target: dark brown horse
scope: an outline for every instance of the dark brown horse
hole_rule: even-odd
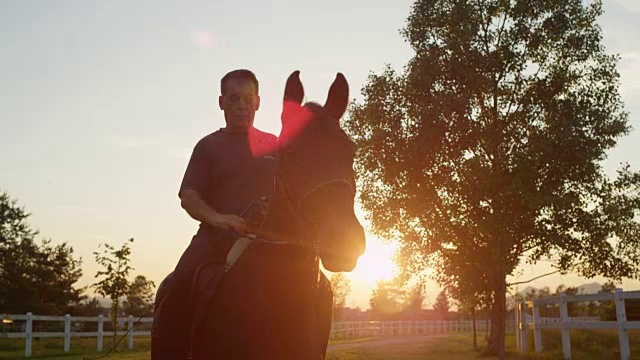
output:
[[[331,320],[331,304],[323,301],[322,292],[327,286],[326,280],[319,269],[319,259],[326,269],[335,272],[352,271],[365,249],[364,230],[354,214],[355,185],[353,168],[354,146],[340,126],[340,119],[346,111],[349,94],[347,80],[339,73],[330,88],[325,106],[314,103],[302,104],[304,92],[297,70],[288,79],[285,87],[281,131],[278,142],[275,188],[263,221],[253,240],[243,242],[249,246],[232,248],[234,263],[224,271],[211,271],[208,278],[194,280],[195,288],[207,289],[199,299],[208,299],[204,305],[201,300],[192,312],[195,321],[188,339],[188,356],[197,359],[319,359],[324,356]],[[156,302],[162,299],[163,285],[159,288]]]

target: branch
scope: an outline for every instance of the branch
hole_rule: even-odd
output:
[[[524,284],[529,283],[535,280],[560,272],[562,270],[558,270],[538,276],[533,278],[526,281],[517,282],[513,283],[508,283],[506,284],[508,287],[511,286]]]
[[[535,280],[563,271],[560,269],[555,271],[538,276],[526,281],[517,282],[513,283],[507,283],[507,286],[519,285],[529,283]],[[582,264],[587,261],[583,261],[583,262],[578,263],[573,266],[570,268],[571,270],[578,266]]]

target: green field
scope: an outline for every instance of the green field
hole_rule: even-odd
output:
[[[371,338],[352,341],[346,340],[331,342],[335,344],[357,343],[358,347],[341,349],[329,352],[327,360],[407,360],[430,359],[460,360],[465,359],[495,359],[491,357],[483,356],[481,352],[473,350],[471,335],[451,335],[442,337],[425,337],[416,342],[395,344],[373,345],[381,339]],[[571,331],[573,358],[577,360],[620,359],[617,333],[610,331]],[[33,359],[81,360],[86,359],[93,359],[106,355],[106,352],[96,353],[96,339],[76,339],[71,341],[71,352],[66,354],[62,350],[62,339],[50,339],[34,340]],[[507,341],[508,359],[537,360],[562,359],[560,336],[559,331],[543,331],[543,342],[545,350],[542,355],[533,354],[533,333],[528,334],[529,352],[525,354],[517,354],[514,336],[508,336]],[[105,358],[111,360],[144,360],[149,359],[150,338],[136,338],[133,352],[126,350],[126,340],[121,343],[119,349]],[[0,343],[0,359],[22,359],[24,352],[24,340],[2,339]],[[632,359],[640,359],[640,331],[630,332]],[[109,348],[110,342],[105,339],[105,349]],[[483,337],[479,337],[479,343],[483,343]]]

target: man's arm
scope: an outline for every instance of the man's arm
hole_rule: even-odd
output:
[[[202,195],[211,185],[211,174],[213,170],[213,162],[207,150],[206,140],[202,139],[195,146],[183,178],[178,195],[181,201],[182,208],[194,219],[215,228],[232,229],[242,232],[244,231],[244,222],[241,218],[234,215],[221,214],[217,212],[207,204]]]
[[[190,216],[196,220],[210,225],[215,228],[221,228],[227,230],[234,229],[237,231],[242,232],[246,231],[244,220],[236,215],[228,214],[220,214],[213,209],[204,201],[199,193],[195,190],[187,188],[180,191],[181,206]]]

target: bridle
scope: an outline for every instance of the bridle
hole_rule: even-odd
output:
[[[304,233],[294,239],[280,234],[274,234],[265,232],[262,228],[263,222],[257,231],[253,234],[247,235],[255,241],[279,245],[288,245],[303,248],[315,256],[319,254],[318,245],[318,235],[320,227],[315,220],[303,215],[306,213],[304,209],[310,197],[322,191],[331,186],[344,186],[352,196],[355,195],[355,190],[351,182],[345,178],[333,178],[318,184],[306,191],[296,199],[289,182],[287,179],[288,172],[296,165],[296,157],[292,157],[290,149],[283,148],[278,151],[276,158],[276,175],[274,181],[274,192],[272,197],[280,196],[283,200],[288,212],[293,216],[300,226]],[[249,206],[245,212],[247,212],[260,201],[256,201]],[[304,237],[310,239],[310,241],[303,241]],[[268,207],[274,204],[270,201]],[[304,231],[310,229],[312,231]]]

